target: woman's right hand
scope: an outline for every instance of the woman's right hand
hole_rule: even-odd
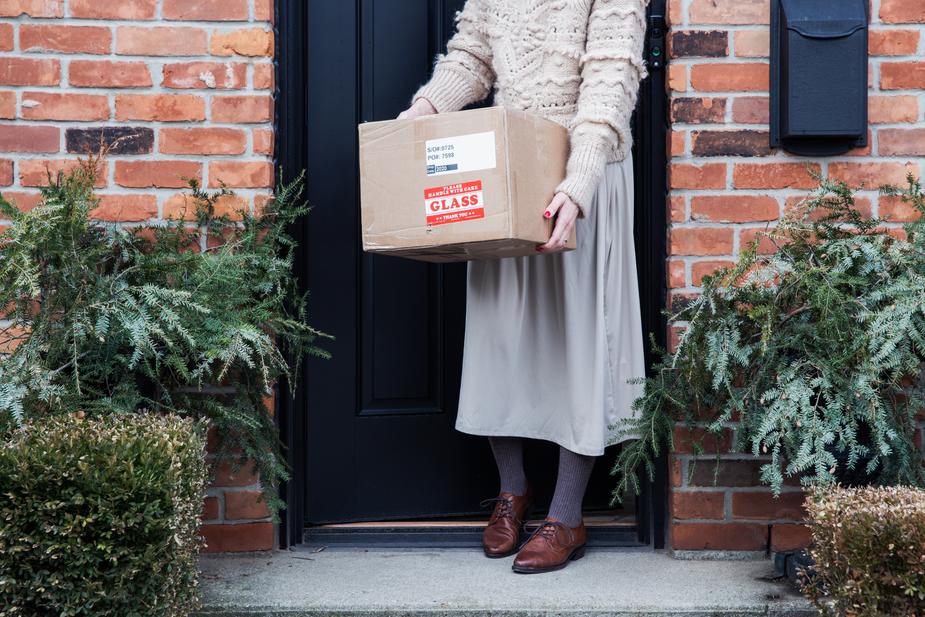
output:
[[[422,116],[437,114],[437,111],[431,103],[425,98],[419,98],[405,111],[398,116],[398,119],[413,119]]]

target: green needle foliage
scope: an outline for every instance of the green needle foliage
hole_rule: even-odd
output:
[[[217,437],[219,460],[254,461],[273,511],[282,505],[274,490],[287,475],[276,430],[264,401],[282,377],[293,382],[299,370],[286,361],[310,354],[326,356],[317,339],[327,336],[307,325],[307,296],[299,292],[293,272],[294,244],[286,229],[308,211],[301,199],[303,179],[279,188],[275,197],[257,214],[218,215],[215,208],[227,199],[227,190],[208,194],[193,182],[188,216],[159,226],[130,227],[93,221],[90,215],[99,202],[92,191],[99,161],[90,159],[70,174],[50,178],[38,207],[24,213],[0,198],[2,217],[12,223],[0,237],[0,351],[9,352],[0,359],[0,432],[52,415],[82,413],[92,417],[149,410],[208,419]]]
[[[622,449],[612,473],[618,477],[617,496],[630,485],[638,490],[637,470],[641,468],[652,478],[654,458],[672,445],[675,423],[719,434],[736,425],[736,448],[763,457],[762,480],[778,493],[786,478],[799,478],[804,485],[828,485],[836,482],[925,485],[921,454],[914,443],[915,415],[925,402],[925,384],[919,376],[925,355],[925,224],[920,220],[905,225],[905,238],[896,238],[883,228],[882,221],[866,218],[856,209],[853,192],[843,183],[822,180],[820,189],[800,209],[767,234],[777,248],[771,255],[760,255],[755,242],[744,251],[735,267],[722,270],[704,281],[702,294],[669,317],[687,327],[674,354],[660,351],[662,357],[645,383],[645,395],[635,402],[635,417],[621,428],[625,435],[639,438]],[[882,189],[883,193],[908,203],[917,212],[925,215],[925,196],[918,181],[909,176],[907,187]]]

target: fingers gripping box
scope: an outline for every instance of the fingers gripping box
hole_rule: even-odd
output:
[[[549,240],[553,223],[542,216],[564,176],[569,145],[567,130],[559,124],[519,111],[495,107],[405,120],[366,123],[359,126],[362,238],[365,251],[434,262],[448,262],[536,255],[535,246]],[[575,249],[574,231],[566,249]]]

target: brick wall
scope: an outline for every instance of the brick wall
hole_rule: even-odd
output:
[[[778,219],[814,185],[805,166],[855,185],[863,183],[873,187],[886,182],[903,183],[908,170],[920,176],[925,169],[925,60],[925,0],[871,0],[870,146],[836,158],[809,160],[769,149],[769,0],[669,0],[671,26],[669,84],[671,119],[669,278],[672,300],[696,293],[703,276],[730,263],[740,249]],[[715,456],[708,456],[689,473],[694,460],[682,434],[678,435],[681,447],[672,462],[672,546],[677,550],[731,550],[742,551],[785,550],[804,543],[807,532],[795,523],[802,518],[800,489],[790,488],[777,500],[758,482],[758,462],[747,456],[725,454],[714,486]],[[897,226],[911,215],[910,210],[867,189],[861,192],[861,206]],[[709,445],[726,452],[734,429],[731,425],[728,438]]]
[[[222,180],[237,193],[227,204],[232,210],[258,205],[272,186],[274,44],[272,0],[0,0],[0,191],[22,208],[33,207],[49,170],[66,169],[101,140],[118,141],[105,164],[99,190],[101,201],[96,217],[128,224],[162,219],[177,212],[182,203],[178,190],[185,186],[182,176],[198,178],[213,188]],[[257,479],[243,471],[236,476],[222,468],[204,504],[205,534],[211,550],[248,550],[272,548],[274,535],[265,507],[256,501]]]

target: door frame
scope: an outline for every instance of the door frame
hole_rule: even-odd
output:
[[[634,162],[645,181],[635,186],[637,203],[647,204],[652,216],[636,217],[635,223],[640,279],[640,296],[644,305],[661,307],[657,314],[643,314],[643,330],[652,333],[660,347],[664,347],[668,327],[664,311],[667,300],[666,204],[667,194],[667,165],[668,97],[666,89],[666,0],[651,0],[650,33],[660,27],[661,37],[650,37],[646,52],[647,60],[660,60],[660,67],[652,70],[640,93],[641,105],[652,113],[638,115],[636,122],[637,146]],[[309,66],[306,60],[309,50],[307,19],[310,5],[321,2],[355,2],[358,6],[369,0],[276,0],[275,12],[276,34],[276,133],[274,159],[285,183],[307,168]],[[280,486],[280,494],[288,507],[280,513],[279,546],[284,548],[301,543],[304,532],[306,461],[308,399],[305,394],[312,382],[305,363],[294,396],[284,379],[277,387],[275,415],[290,472],[290,479]],[[656,462],[654,482],[644,481],[638,504],[639,542],[656,548],[664,548],[668,521],[668,453],[663,453]],[[297,224],[293,232],[300,244],[296,260],[296,274],[302,281],[307,278],[307,227],[311,216]],[[647,347],[646,366],[652,366],[652,359]]]

